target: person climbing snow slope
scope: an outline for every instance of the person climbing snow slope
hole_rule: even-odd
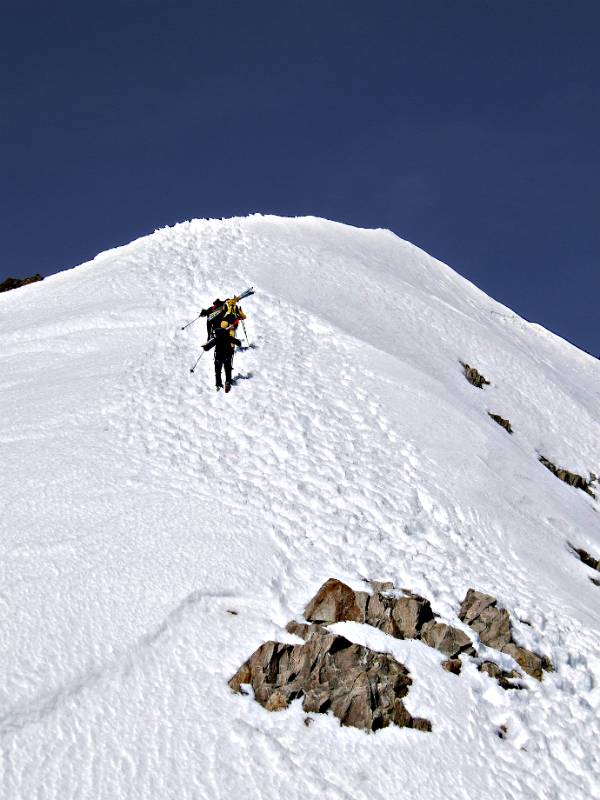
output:
[[[224,317],[226,310],[225,302],[218,298],[213,301],[213,305],[206,309],[202,309],[200,313],[200,317],[207,317],[207,337],[209,341],[212,336],[214,329],[219,327],[220,323]],[[223,306],[222,313],[211,318],[211,315]]]
[[[236,338],[234,328],[235,316],[232,314],[227,314],[218,328],[214,329],[213,334],[213,338],[202,347],[206,351],[215,348],[215,357],[214,355],[216,387],[217,391],[223,388],[222,377],[222,373],[223,367],[225,372],[225,392],[227,393],[231,390],[232,376],[232,363],[235,346],[241,346],[241,341]]]
[[[234,319],[233,326],[235,330],[239,324],[239,322],[244,320],[247,318],[246,315],[242,309],[238,304],[239,297],[233,296],[235,297],[230,298],[225,301],[227,315],[233,315]]]

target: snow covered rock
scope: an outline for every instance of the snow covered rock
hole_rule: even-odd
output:
[[[496,608],[497,601],[494,597],[469,589],[458,614],[459,618],[477,632],[482,643],[492,648],[500,650],[511,641],[510,620],[507,609]]]
[[[600,559],[595,558],[588,552],[581,548],[576,548],[572,545],[570,545],[572,550],[585,565],[595,570],[600,572]]]
[[[348,621],[365,622],[365,609],[368,597],[367,592],[355,592],[348,586],[336,579],[331,578],[320,588],[318,592],[305,608],[304,615],[308,621],[322,623],[332,623],[342,621]]]
[[[474,654],[473,644],[470,638],[461,630],[453,627],[446,624],[430,621],[425,624],[420,632],[419,638],[426,644],[438,650],[451,659],[455,659],[459,654],[464,653]]]
[[[315,626],[303,646],[268,642],[260,646],[231,679],[228,685],[236,692],[243,692],[245,684],[251,686],[256,700],[269,711],[279,711],[287,707],[291,701],[302,698],[302,706],[305,712],[323,713],[330,711],[345,725],[372,731],[387,727],[391,724],[427,731],[431,729],[431,723],[421,718],[413,718],[402,702],[412,682],[407,669],[388,654],[375,652]]]
[[[473,589],[469,589],[461,605],[458,615],[460,619],[471,627],[478,633],[480,641],[487,646],[507,654],[514,658],[522,669],[536,679],[541,681],[544,670],[549,671],[553,668],[548,659],[518,645],[513,641],[509,614],[506,609],[498,608],[496,598],[477,591]]]
[[[589,481],[578,474],[557,466],[549,459],[540,454],[539,460],[548,470],[561,480],[569,485],[584,491],[593,497],[595,496],[591,489],[592,482],[595,480],[595,476],[591,476]]]
[[[480,374],[478,370],[466,363],[461,361],[461,365],[463,366],[465,377],[470,384],[481,389],[486,385],[490,385],[490,381]]]
[[[488,412],[488,414],[495,422],[506,430],[509,434],[513,434],[513,429],[509,420],[504,418],[500,415],[492,412]]]
[[[506,689],[520,689],[524,687],[521,681],[520,683],[521,675],[515,670],[505,671],[499,665],[494,662],[488,661],[483,661],[478,666],[478,670],[488,675],[497,681],[501,688]]]
[[[44,277],[38,273],[27,278],[19,279],[9,277],[0,283],[0,293],[12,290],[35,282],[42,281]]]

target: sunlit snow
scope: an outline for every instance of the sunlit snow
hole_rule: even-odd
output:
[[[595,573],[572,554],[568,543],[600,556],[600,501],[561,482],[538,462],[540,454],[584,476],[600,473],[600,362],[489,298],[446,266],[387,231],[362,230],[313,218],[256,217],[185,223],[100,255],[94,261],[0,296],[0,527],[1,565],[0,774],[3,799],[168,799],[360,800],[476,798],[600,799],[600,587],[591,583]],[[441,620],[460,626],[456,611],[469,586],[493,595],[509,610],[518,643],[551,657],[556,670],[523,691],[505,691],[467,660],[460,677],[441,670],[441,654],[416,641],[398,641],[372,628],[346,622],[334,627],[354,641],[394,654],[412,673],[406,708],[432,721],[432,734],[394,727],[372,734],[341,726],[335,717],[316,714],[310,727],[298,702],[276,714],[229,690],[226,682],[257,646],[269,639],[296,641],[283,631],[329,576],[364,589],[363,579],[387,580],[428,597]],[[189,373],[207,335],[203,320],[181,330],[204,306],[249,286],[257,293],[242,303],[253,345],[235,356],[236,385],[228,396],[215,391],[210,353]],[[481,391],[466,382],[459,360],[475,365],[492,383]],[[487,415],[491,411],[511,420],[511,437]]]

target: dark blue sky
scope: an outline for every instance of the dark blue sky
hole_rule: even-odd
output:
[[[489,294],[596,355],[600,352],[600,46],[600,2],[447,0],[360,2],[349,0],[210,2],[33,2],[3,3],[0,31],[2,123],[0,127],[2,264],[0,277],[57,272],[164,225],[195,217],[217,217],[260,212],[288,215],[313,214],[367,227],[387,227],[454,267]]]

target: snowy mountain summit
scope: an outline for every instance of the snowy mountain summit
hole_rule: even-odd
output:
[[[600,362],[494,301],[446,266],[388,231],[361,230],[315,218],[256,217],[184,223],[105,253],[91,262],[0,296],[2,454],[0,540],[2,555],[1,786],[6,800],[93,798],[153,800],[467,798],[600,798],[600,399]],[[204,319],[181,329],[216,298],[230,297],[251,285],[257,293],[243,301],[249,343],[235,355],[233,390],[216,393],[211,353],[190,373],[207,337]]]

